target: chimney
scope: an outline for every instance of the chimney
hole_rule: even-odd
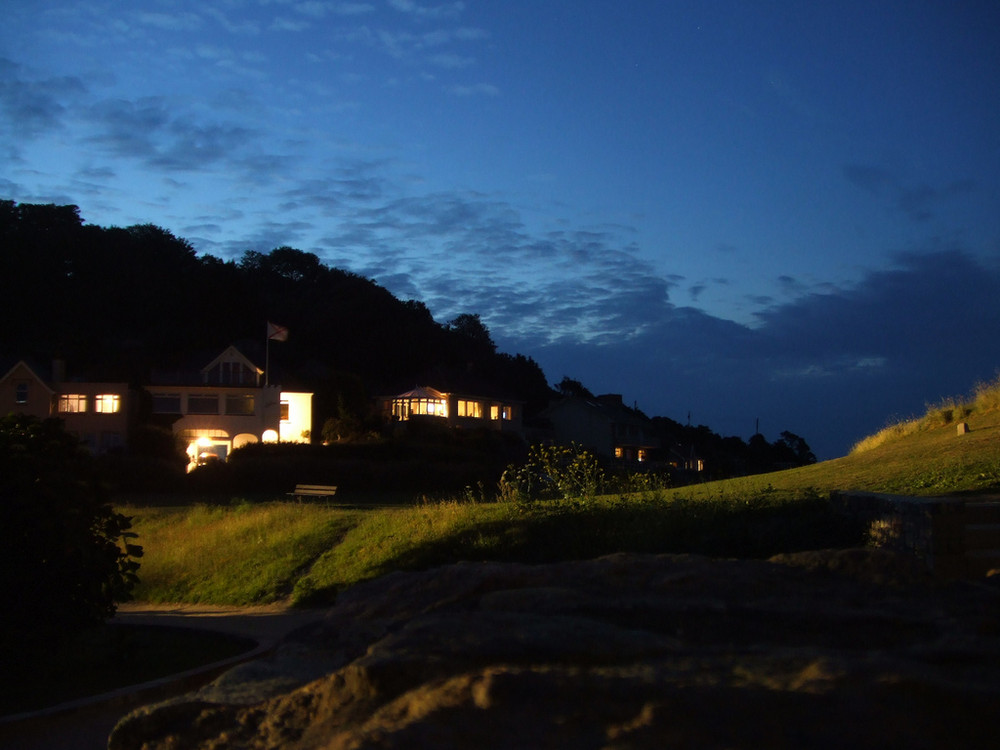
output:
[[[66,381],[66,365],[65,360],[58,358],[54,358],[52,364],[52,379],[54,383],[62,383]]]

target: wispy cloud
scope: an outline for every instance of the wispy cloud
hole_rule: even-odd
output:
[[[854,441],[882,427],[886,418],[912,416],[943,394],[966,394],[976,381],[992,379],[997,367],[992,344],[1000,335],[1000,267],[984,263],[961,248],[929,248],[897,255],[893,268],[871,272],[855,285],[807,294],[761,313],[761,326],[749,328],[695,311],[663,305],[647,307],[659,317],[636,335],[583,343],[566,338],[547,344],[533,340],[531,349],[552,378],[586,372],[593,379],[592,388],[623,390],[656,412],[677,416],[693,410],[697,420],[721,432],[748,437],[755,417],[761,417],[772,438],[783,428],[802,433],[823,457],[843,455]],[[804,433],[806,425],[822,425],[821,432]],[[516,336],[503,341],[514,347],[520,342]],[[943,293],[950,289],[962,289],[959,295]]]
[[[139,24],[162,30],[173,31],[183,31],[188,32],[200,29],[203,23],[201,17],[195,13],[187,12],[166,13],[158,12],[141,11],[134,14],[134,18]]]
[[[471,85],[456,85],[448,87],[448,91],[457,96],[500,96],[500,89],[494,85],[486,83],[478,83]]]
[[[35,137],[45,132],[60,129],[63,124],[63,117],[69,107],[87,93],[83,81],[75,76],[34,77],[27,74],[23,67],[12,61],[0,57],[0,121],[10,134],[16,133],[21,137]]]
[[[454,2],[431,5],[419,3],[414,0],[388,0],[389,6],[402,13],[423,19],[436,19],[457,17],[465,10],[465,2]]]
[[[957,180],[938,186],[910,182],[904,176],[879,166],[853,163],[843,166],[843,172],[847,180],[854,185],[877,197],[887,199],[894,209],[916,222],[928,221],[942,202],[971,193],[975,188],[975,181],[966,179]]]

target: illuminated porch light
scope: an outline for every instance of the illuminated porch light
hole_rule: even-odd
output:
[[[268,429],[263,432],[262,437],[262,441],[266,443],[273,443],[279,441],[279,436],[278,432],[272,429]]]

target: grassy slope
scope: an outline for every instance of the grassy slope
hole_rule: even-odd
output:
[[[792,470],[729,480],[673,490],[671,494],[695,498],[711,497],[716,494],[758,492],[768,487],[780,492],[797,493],[810,488],[824,495],[833,490],[854,490],[926,496],[989,494],[1000,492],[1000,408],[976,409],[962,419],[969,424],[970,432],[959,436],[955,421],[943,419],[937,410],[931,410],[925,417],[906,424],[889,428],[873,448],[853,452],[848,456]]]
[[[519,560],[528,562],[589,557],[616,551],[689,552],[735,556],[765,556],[781,551],[863,542],[859,530],[845,527],[830,514],[823,499],[834,489],[922,495],[1000,493],[1000,408],[993,402],[958,411],[972,430],[959,436],[949,410],[931,409],[923,419],[896,426],[868,442],[869,449],[808,467],[627,497],[611,496],[583,502],[556,502],[531,504],[446,502],[394,509],[351,511],[326,506],[281,502],[220,508],[128,508],[145,550],[136,598],[149,601],[248,604],[288,599],[298,603],[321,603],[343,587],[401,568],[419,568],[459,560]]]

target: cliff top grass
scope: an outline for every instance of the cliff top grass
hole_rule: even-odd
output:
[[[970,496],[1000,493],[1000,382],[1000,377],[992,382],[979,384],[968,398],[951,397],[928,406],[922,416],[893,422],[877,433],[858,442],[847,456],[790,470],[672,489],[671,494],[696,498],[722,494],[754,493],[769,488],[775,492],[790,494],[811,490],[827,496],[833,490],[853,490],[921,496]],[[968,432],[962,432],[959,425],[967,425]]]

